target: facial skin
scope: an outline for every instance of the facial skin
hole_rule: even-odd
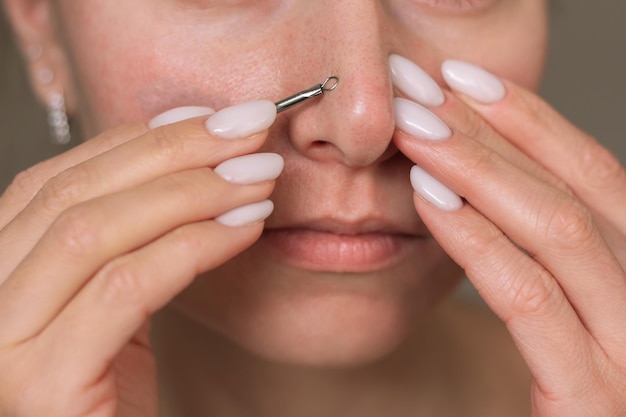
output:
[[[342,80],[337,90],[280,116],[264,149],[283,155],[287,165],[272,197],[277,209],[267,223],[268,232],[249,250],[198,280],[174,302],[177,309],[200,323],[223,334],[251,352],[277,361],[315,365],[350,366],[380,358],[398,346],[457,283],[462,274],[427,233],[414,210],[408,174],[411,163],[389,144],[395,129],[391,105],[393,94],[386,62],[389,54],[396,53],[413,60],[440,81],[439,66],[446,57],[475,62],[505,78],[534,89],[539,83],[546,43],[546,2],[542,0],[345,0],[339,1],[149,0],[59,0],[54,7],[61,49],[57,72],[67,75],[66,91],[70,110],[82,121],[86,138],[126,122],[148,119],[167,109],[188,104],[217,108],[253,99],[277,100],[336,75]],[[330,251],[341,246],[342,255],[328,264],[313,262],[311,253]],[[276,241],[293,235],[300,253],[283,254]],[[379,249],[392,242],[393,250]]]

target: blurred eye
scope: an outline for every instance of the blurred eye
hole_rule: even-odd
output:
[[[498,1],[499,0],[412,0],[419,3],[436,8],[446,9],[449,10],[470,11],[484,8]]]
[[[210,8],[220,6],[231,6],[238,5],[244,2],[244,0],[177,0],[180,4],[187,7],[191,7],[201,9]]]

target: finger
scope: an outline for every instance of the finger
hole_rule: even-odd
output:
[[[495,76],[480,70],[472,72],[463,71],[463,66],[449,68],[459,80],[487,80],[495,85],[499,83],[504,85],[507,94],[499,100],[483,102],[478,101],[465,94],[458,96],[479,114],[505,138],[564,181],[590,208],[610,221],[622,234],[626,234],[626,218],[623,214],[623,209],[626,205],[626,171],[617,158],[593,138],[581,131],[558,113],[549,105],[534,94],[510,82],[498,80]]]
[[[458,211],[450,213],[443,212],[416,195],[415,204],[420,216],[444,250],[465,270],[468,277],[489,306],[505,323],[538,384],[546,392],[556,392],[557,387],[562,395],[580,391],[581,385],[590,382],[594,370],[587,364],[594,354],[591,339],[554,278],[546,269],[524,254],[492,223],[468,204]],[[568,385],[563,387],[564,374]]]
[[[626,267],[626,218],[623,214],[623,208],[626,203],[626,171],[617,158],[593,138],[576,128],[538,97],[508,82],[509,93],[502,104],[495,109],[478,103],[465,96],[465,100],[484,114],[495,127],[513,143],[560,178],[593,212],[605,238],[625,269]]]
[[[451,92],[442,90],[429,74],[423,70],[419,66],[407,59],[396,55],[391,55],[389,61],[393,84],[399,96],[411,99],[431,110],[445,122],[453,122],[455,130],[474,138],[480,143],[495,151],[511,163],[525,171],[555,186],[565,189],[563,182],[504,138],[470,107]],[[396,113],[409,112],[414,111],[413,103],[409,100],[394,100],[394,109]]]
[[[168,234],[146,247],[117,259],[102,269],[44,332],[37,342],[45,346],[54,346],[50,359],[58,363],[72,364],[65,371],[69,374],[93,376],[101,375],[108,367],[115,356],[148,317],[168,302],[200,273],[216,267],[251,245],[261,234],[263,224],[258,222],[246,227],[230,228],[211,221],[184,226]],[[72,349],[67,349],[57,343],[58,340],[72,340]]]
[[[574,197],[540,181],[511,164],[493,150],[458,132],[447,140],[434,144],[411,137],[400,131],[395,137],[398,148],[407,156],[457,193],[463,195],[469,203],[499,228],[513,241],[527,251],[557,278],[565,293],[588,329],[609,347],[614,349],[626,342],[622,324],[606,318],[626,316],[626,282],[623,271],[596,228],[589,213]]]
[[[228,158],[254,151],[260,147],[266,135],[265,131],[246,140],[234,141],[224,140],[209,134],[204,124],[204,117],[162,127],[147,132],[135,140],[129,141],[98,156],[65,170],[49,181],[33,200],[0,234],[0,247],[9,259],[19,260],[28,252],[55,218],[65,209],[75,204],[110,193],[129,188],[173,172],[205,166],[214,166]],[[10,273],[15,266],[15,261],[0,265],[0,275]]]
[[[267,182],[256,185],[236,186],[227,183],[208,168],[203,168],[170,175],[133,189],[85,202],[66,211],[55,222],[7,281],[0,288],[0,315],[5,323],[0,330],[0,340],[10,339],[14,341],[25,340],[41,331],[96,271],[113,258],[142,246],[181,225],[213,218],[231,209],[267,198],[273,189],[273,182]]]
[[[499,154],[504,159],[528,174],[565,192],[569,191],[564,182],[542,165],[523,152],[516,146],[506,139],[484,119],[458,97],[450,92],[446,92],[446,104],[432,111],[448,125],[453,125],[455,130],[475,140],[479,143]]]
[[[28,203],[41,189],[48,180],[66,170],[144,134],[150,130],[162,126],[202,116],[207,116],[216,112],[212,109],[207,107],[179,107],[166,112],[156,117],[146,124],[141,122],[120,126],[107,131],[57,156],[42,162],[18,175],[6,191],[0,198],[0,229],[4,226],[20,211],[25,207]]]
[[[74,166],[144,134],[148,129],[145,123],[136,123],[115,128],[106,132],[63,153],[40,163],[18,174],[10,185],[0,197],[0,230],[21,211],[41,189],[49,179]]]

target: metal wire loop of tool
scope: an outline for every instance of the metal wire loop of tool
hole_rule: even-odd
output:
[[[335,76],[330,76],[323,83],[319,84],[295,94],[276,103],[277,114],[294,106],[304,102],[310,99],[321,95],[325,92],[333,91],[339,85],[339,78]]]

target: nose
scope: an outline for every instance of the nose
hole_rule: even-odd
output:
[[[392,90],[387,66],[388,46],[391,30],[379,1],[365,0],[343,0],[339,1],[315,1],[308,12],[325,18],[316,20],[306,30],[306,36],[312,37],[303,45],[314,45],[306,59],[317,72],[326,76],[336,75],[340,80],[338,87],[311,106],[289,115],[289,136],[293,147],[308,158],[320,161],[334,161],[353,168],[363,167],[388,158],[394,151],[389,147],[394,128],[392,106]]]

